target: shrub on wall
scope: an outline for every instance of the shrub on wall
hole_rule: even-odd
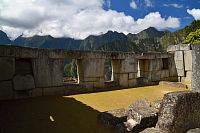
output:
[[[183,42],[185,44],[200,44],[200,29],[196,30],[195,32],[191,32],[185,39]]]

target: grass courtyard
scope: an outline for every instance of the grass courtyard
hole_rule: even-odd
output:
[[[121,108],[125,108],[135,100],[145,98],[151,101],[162,99],[163,95],[168,92],[179,91],[183,91],[186,89],[177,88],[161,85],[153,86],[135,88],[120,90],[105,92],[93,93],[68,96],[53,96],[39,97],[28,99],[24,99],[12,101],[0,101],[0,133],[111,133],[111,131],[97,122],[97,116],[100,112],[113,109]]]

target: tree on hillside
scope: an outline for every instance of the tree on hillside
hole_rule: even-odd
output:
[[[185,39],[183,42],[185,44],[200,44],[200,29],[198,29],[194,32],[189,33],[189,34]]]

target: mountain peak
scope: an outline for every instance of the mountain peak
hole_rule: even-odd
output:
[[[10,44],[11,42],[11,41],[8,37],[6,33],[0,30],[0,45],[5,44]]]

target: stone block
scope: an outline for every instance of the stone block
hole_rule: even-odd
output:
[[[132,72],[134,72],[132,73],[137,72],[138,68],[138,60],[133,58],[134,59],[130,58],[127,58],[129,59],[121,60],[121,62],[120,66],[121,64],[120,73],[128,73]]]
[[[152,71],[151,74],[151,81],[160,81],[161,77],[161,71]]]
[[[136,79],[137,78],[137,74],[139,73],[130,73],[127,75],[129,75],[128,79],[130,80],[131,79]]]
[[[51,95],[55,95],[55,88],[54,87],[50,87],[48,88],[43,88],[43,96]]]
[[[3,100],[12,99],[13,95],[13,90],[12,81],[0,81],[0,100]]]
[[[185,70],[188,71],[192,71],[192,50],[187,50],[189,51],[184,51],[184,56]]]
[[[52,68],[53,66],[52,71],[52,76],[51,74],[52,80],[51,79],[52,82],[52,86],[62,86],[63,84],[63,73],[64,67],[63,60],[59,59],[55,60],[52,60]]]
[[[38,96],[42,96],[43,94],[43,88],[34,88],[32,91],[32,96],[34,97]]]
[[[200,67],[200,45],[192,45],[192,73],[193,71],[192,76],[192,90],[195,91],[200,92],[200,81],[199,83],[200,79],[200,71],[199,73]]]
[[[109,111],[103,112],[98,115],[98,119],[101,123],[105,124],[110,127],[113,128],[118,124],[125,122],[127,118],[128,112],[126,109],[122,108],[120,109],[118,109]]]
[[[178,61],[183,61],[183,55],[184,57],[183,52],[184,51],[176,51],[174,55],[175,61],[180,60]]]
[[[177,69],[177,72],[178,76],[183,77],[185,76],[185,72],[184,69]]]
[[[5,80],[10,80],[12,79],[14,74],[15,74],[15,60],[14,58],[4,57],[0,57],[0,81]]]
[[[32,75],[16,75],[13,79],[14,90],[20,91],[25,90],[30,90],[35,88],[35,83]]]
[[[46,54],[44,52],[43,55],[39,55],[41,56],[37,59],[34,59],[32,60],[33,64],[33,71],[35,82],[35,86],[38,88],[47,87],[51,87],[52,85],[52,81],[51,83],[52,79],[51,74],[52,70],[50,66],[50,60],[48,59],[48,55],[44,55]]]
[[[176,69],[183,69],[183,71],[185,67],[184,66],[184,61],[182,60],[183,61],[179,60],[176,60],[175,63],[176,65]]]
[[[132,131],[137,131],[139,129],[143,129],[149,127],[154,127],[156,125],[158,117],[157,113],[158,113],[156,109],[152,108],[149,101],[145,100],[141,100],[143,101],[138,101],[135,103],[129,106],[128,111],[127,121],[126,125],[129,130]],[[133,125],[133,121],[134,123],[138,123]]]
[[[128,80],[128,74],[120,74],[119,77],[119,85],[123,87],[128,87],[128,83],[129,85]]]
[[[142,71],[141,70],[139,75],[141,76],[139,77],[148,78],[146,79],[151,80],[152,74],[151,76],[151,72],[146,71],[148,72]]]
[[[163,59],[153,59],[149,60],[145,60],[140,62],[139,69],[143,71],[152,71],[161,70],[163,66],[161,65],[163,65],[162,60]]]
[[[161,70],[161,79],[169,77],[169,70]]]
[[[105,83],[104,78],[99,78],[98,81],[94,82],[94,87],[97,88],[104,88],[105,87]]]
[[[132,80],[128,80],[128,86],[131,87],[136,87],[137,85],[137,79],[130,79]]]
[[[84,82],[97,82],[98,81],[100,77],[86,77],[82,80],[84,80]]]
[[[158,121],[156,127],[163,131],[164,131],[167,133],[184,133],[188,131],[189,129],[193,129],[199,127],[200,127],[200,108],[199,104],[200,98],[200,93],[194,92],[186,91],[184,92],[176,92],[165,94],[162,102],[159,114]]]
[[[175,62],[174,58],[170,58],[168,59],[169,63],[168,61],[169,65],[169,73],[170,77],[174,77],[178,76],[178,75]]]
[[[13,48],[15,49],[15,57],[22,58],[38,58],[38,53],[41,52],[39,49],[36,49],[24,47],[17,47]]]
[[[82,74],[84,74],[83,77],[103,77],[104,75],[105,63],[105,59],[84,59],[80,62],[82,62],[80,67],[82,67],[81,71],[82,70],[83,71]]]
[[[176,46],[174,45],[169,45],[167,48],[167,52],[175,52],[176,50]]]
[[[191,82],[192,78],[192,71],[186,71],[186,77],[182,77],[182,81],[185,82]]]
[[[179,47],[180,45],[180,50],[184,51],[191,50],[191,49],[190,45],[186,44],[180,44]]]
[[[32,91],[30,90],[26,90],[22,91],[14,91],[14,95],[13,98],[16,99],[21,99],[28,98],[32,97]]]

